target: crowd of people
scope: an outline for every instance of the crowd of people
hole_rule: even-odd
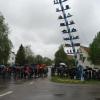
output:
[[[69,68],[62,65],[63,66],[55,67],[57,66],[52,67],[51,71],[51,75],[54,76],[58,76],[62,78],[64,77],[72,79],[81,79],[83,76],[84,80],[100,80],[100,69],[96,69],[87,67],[86,69],[80,68],[81,67],[73,68]]]
[[[35,78],[33,79],[41,77],[42,78],[47,77],[48,71],[48,67],[44,64],[35,64],[33,65],[17,66],[10,67],[8,66],[0,66],[0,78],[5,79],[10,79],[12,78],[16,80],[21,79],[30,79]],[[96,69],[90,68],[88,67],[84,69],[80,67],[74,68],[69,68],[67,65],[67,67],[63,65],[59,65],[61,66],[53,66],[51,69],[51,76],[58,76],[62,78],[63,78],[67,77],[65,78],[76,79],[81,79],[82,76],[84,79],[85,80],[100,80],[100,69]]]
[[[15,66],[11,67],[7,66],[0,66],[0,78],[5,79],[11,79],[12,78],[16,80],[21,79],[29,79],[41,77],[44,78],[42,77],[47,77],[48,69],[46,65],[44,64],[34,64],[36,65],[33,65],[29,66],[31,65],[19,66]]]

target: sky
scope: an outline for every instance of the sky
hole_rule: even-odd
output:
[[[58,7],[53,4],[53,0],[0,0],[0,11],[3,15],[5,17],[6,23],[8,23],[9,28],[10,32],[9,38],[10,38],[13,44],[13,51],[15,51],[16,52],[21,44],[22,44],[25,46],[30,45],[32,50],[34,53],[35,54],[40,54],[40,55],[52,58],[54,58],[54,54],[57,50],[59,46],[63,43],[63,37],[59,26],[59,22],[57,19],[59,14],[57,13],[56,12],[56,7]],[[100,31],[100,0],[70,0],[66,3],[70,5],[71,9],[71,10],[68,11],[74,16],[72,18],[76,24],[75,27],[77,28],[79,36],[80,36],[80,41],[82,44],[83,45],[88,46],[92,41],[96,34],[96,33]]]

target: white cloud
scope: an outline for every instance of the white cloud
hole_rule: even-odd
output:
[[[58,15],[53,4],[53,0],[0,0],[0,9],[6,19],[6,22],[8,22],[10,29],[11,32],[10,37],[14,45],[15,50],[17,50],[20,44],[27,45],[31,44],[32,48],[33,51],[37,54],[41,54],[45,56],[48,56],[53,57],[54,53],[62,42],[62,35],[59,28],[59,22],[57,19]],[[70,5],[72,9],[69,11],[74,15],[72,19],[74,19],[76,23],[76,27],[78,28],[78,32],[80,35],[82,45],[83,44],[87,45],[91,42],[95,35],[100,29],[100,20],[99,15],[100,17],[100,11],[99,13],[100,5],[99,7],[100,1],[98,0],[69,0],[68,2]]]

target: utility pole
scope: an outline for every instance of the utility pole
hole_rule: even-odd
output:
[[[80,48],[79,50],[80,46],[80,42],[77,42],[78,39],[79,41],[79,37],[76,33],[77,31],[75,27],[74,29],[74,24],[76,23],[72,20],[70,20],[72,16],[69,12],[68,10],[71,9],[68,4],[63,4],[69,0],[54,0],[54,4],[57,5],[61,6],[57,8],[56,7],[56,12],[62,12],[62,13],[58,18],[58,19],[63,21],[64,22],[60,23],[60,27],[64,27],[64,29],[62,31],[63,34],[67,36],[63,38],[66,43],[64,45],[67,49],[68,47],[67,54],[72,55],[74,55],[75,63],[76,68],[77,66],[78,59],[77,54],[81,53],[80,52]]]

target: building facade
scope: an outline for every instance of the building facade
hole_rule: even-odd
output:
[[[81,46],[81,50],[83,55],[84,65],[85,66],[87,66],[93,68],[100,68],[100,65],[96,65],[92,64],[90,60],[89,59],[89,53],[88,55],[89,51],[89,48],[84,46]]]

